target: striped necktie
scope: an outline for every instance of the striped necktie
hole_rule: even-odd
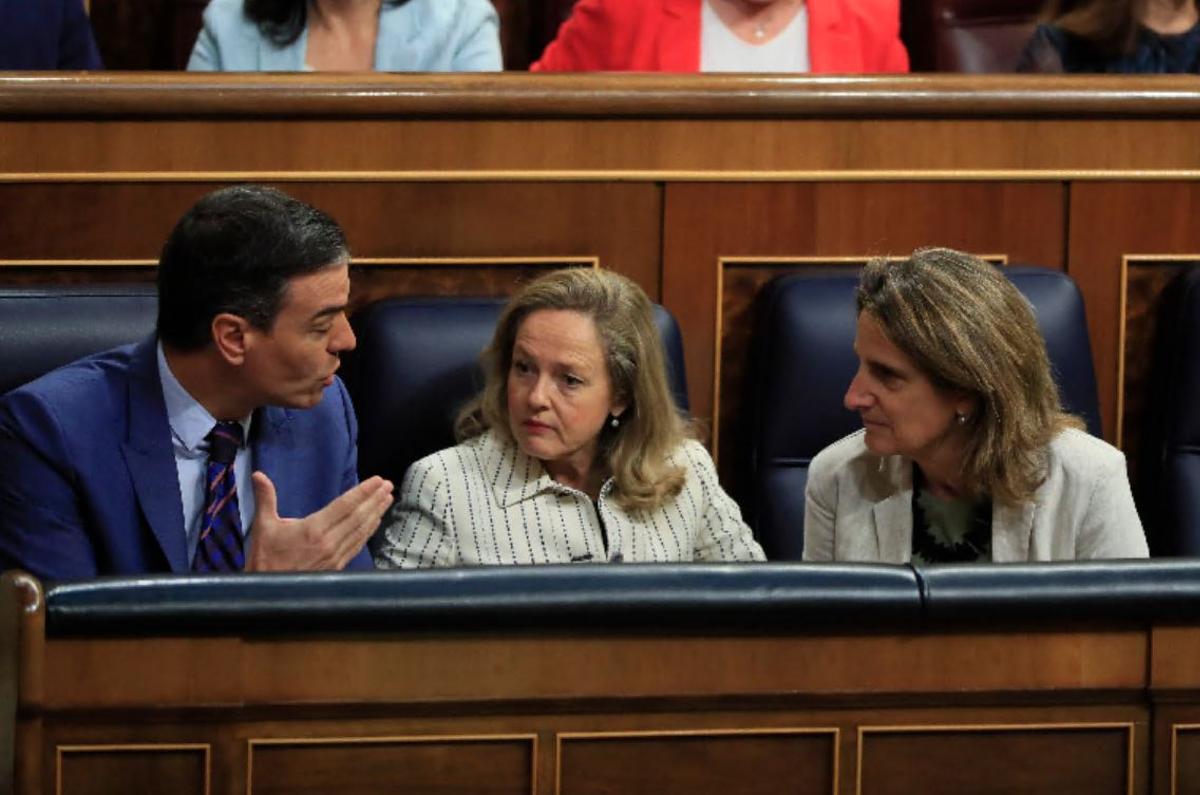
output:
[[[218,422],[206,438],[209,444],[209,459],[206,467],[205,496],[199,540],[192,567],[195,572],[214,572],[241,571],[244,566],[243,541],[234,467],[236,454],[243,441],[243,428],[239,422]]]

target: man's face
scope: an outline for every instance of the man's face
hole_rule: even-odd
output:
[[[269,332],[254,328],[247,330],[245,363],[243,371],[247,386],[255,393],[258,404],[297,408],[311,408],[321,400],[325,388],[331,385],[340,363],[338,354],[355,348],[356,340],[345,313],[350,289],[348,263],[342,262],[289,281],[282,305]]]

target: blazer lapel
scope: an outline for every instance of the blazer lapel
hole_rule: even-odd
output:
[[[879,476],[885,482],[881,485],[889,494],[874,504],[872,514],[879,555],[878,560],[886,562],[907,562],[911,559],[912,541],[912,464],[897,456],[889,456],[884,461],[884,469]]]
[[[666,72],[682,72],[687,73],[698,72],[700,68],[700,6],[698,0],[663,0],[662,18],[658,42],[659,70]]]
[[[808,0],[808,31],[810,71],[814,73],[856,73],[862,71],[861,56],[858,45],[847,25],[840,1],[824,0]]]
[[[1036,509],[1036,505],[1032,501],[1019,506],[1006,506],[994,505],[992,525],[992,558],[994,562],[1022,562],[1028,560]]]
[[[412,71],[429,62],[427,52],[434,42],[421,35],[428,24],[429,5],[421,3],[407,3],[398,7],[385,5],[381,8],[374,61],[374,68],[379,72]],[[393,43],[404,41],[404,47],[384,46],[385,43]]]
[[[186,540],[178,476],[171,444],[171,434],[157,368],[156,341],[152,338],[138,346],[133,352],[130,367],[128,418],[129,436],[121,449],[145,520],[174,572],[188,572]]]
[[[262,471],[271,479],[276,491],[280,516],[290,516],[291,501],[304,485],[297,482],[295,462],[302,460],[294,449],[295,442],[291,427],[291,415],[288,410],[274,407],[266,407],[259,410],[255,418],[251,432],[252,471]]]
[[[300,35],[294,43],[283,47],[277,47],[264,37],[258,35],[258,58],[260,66],[259,71],[270,72],[291,72],[304,71],[305,57],[307,50],[307,29],[301,31]]]

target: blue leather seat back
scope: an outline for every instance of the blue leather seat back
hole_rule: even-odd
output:
[[[769,284],[760,294],[747,390],[747,422],[739,455],[740,474],[736,497],[770,560],[800,559],[803,548],[804,493],[809,463],[822,448],[862,427],[857,415],[843,408],[842,399],[858,365],[853,346],[857,322],[854,295],[859,275],[858,269],[843,268],[782,276]],[[1050,360],[1066,409],[1082,417],[1093,435],[1101,432],[1094,371],[1081,294],[1071,279],[1062,272],[1040,268],[1012,266],[1003,271],[1030,301],[1046,341]]]
[[[1200,268],[1189,268],[1167,291],[1161,314],[1156,352],[1138,461],[1137,496],[1139,512],[1145,526],[1152,555],[1200,556]]]
[[[453,425],[460,408],[482,388],[483,377],[479,367],[479,355],[490,341],[505,300],[496,298],[410,298],[385,300],[362,307],[351,320],[359,342],[356,350],[346,356],[343,375],[355,406],[360,424],[359,471],[363,478],[380,473],[398,485],[409,465],[417,459],[454,444]],[[655,318],[666,348],[669,382],[678,405],[686,411],[688,405],[681,333],[674,318],[662,307],[655,305]]]
[[[139,341],[154,332],[157,312],[156,290],[154,284],[134,284],[27,288],[11,287],[0,289],[0,395],[76,359],[124,344]]]

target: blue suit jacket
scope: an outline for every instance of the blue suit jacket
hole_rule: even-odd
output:
[[[170,430],[157,367],[155,339],[90,356],[54,371],[0,398],[0,568],[21,567],[47,580],[85,578],[99,575],[189,571],[182,504]],[[340,380],[335,380],[317,406],[306,411],[268,407],[256,411],[250,438],[254,468],[265,472],[275,484],[280,516],[301,517],[318,510],[357,482],[357,425],[351,403]],[[369,553],[363,548],[348,568],[371,568]]]
[[[102,64],[89,21],[84,11],[82,0],[0,0],[0,70],[101,69]]]
[[[497,71],[502,69],[498,16],[490,0],[409,0],[401,6],[384,5],[380,11],[373,69],[380,72],[458,72]],[[186,68],[196,71],[304,71],[307,46],[307,29],[292,44],[279,47],[270,42],[244,14],[244,0],[212,0],[204,12],[204,23]]]

